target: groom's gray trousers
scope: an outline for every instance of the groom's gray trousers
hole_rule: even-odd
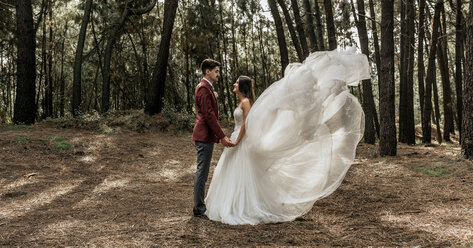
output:
[[[197,168],[195,176],[194,187],[194,206],[193,210],[194,214],[204,214],[206,210],[204,199],[205,193],[205,185],[208,177],[210,164],[214,146],[214,143],[210,142],[202,142],[196,141],[195,144],[197,152]]]

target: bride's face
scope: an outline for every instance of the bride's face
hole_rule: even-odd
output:
[[[234,83],[233,87],[234,85],[233,92],[235,93],[239,93],[240,92],[239,89],[239,81],[238,80]]]

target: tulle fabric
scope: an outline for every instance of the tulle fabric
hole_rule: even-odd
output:
[[[236,147],[225,148],[214,172],[206,199],[207,213],[209,219],[233,225],[242,224],[254,225],[264,223],[290,221],[308,212],[312,207],[315,201],[331,194],[340,184],[354,159],[357,145],[362,137],[364,129],[364,114],[358,100],[348,92],[347,85],[355,86],[361,80],[370,78],[367,56],[350,51],[333,51],[312,53],[303,63],[290,64],[285,71],[285,76],[263,92],[251,108],[246,120],[246,135]],[[237,138],[242,122],[243,111],[238,107],[234,112],[235,120],[235,130],[231,136],[232,141]]]

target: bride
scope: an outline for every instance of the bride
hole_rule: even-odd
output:
[[[234,91],[241,102],[234,112],[235,127],[231,137],[236,146],[224,149],[216,168],[205,200],[207,207],[206,215],[212,220],[234,225],[249,224],[253,225],[265,223],[291,221],[308,212],[316,201],[331,194],[341,183],[355,157],[356,147],[362,136],[364,129],[364,114],[356,97],[350,94],[347,85],[356,86],[359,80],[370,78],[368,61],[365,55],[357,54],[353,51],[328,51],[312,53],[303,63],[290,64],[286,69],[284,77],[267,88],[255,103],[251,78],[241,75],[234,85]]]

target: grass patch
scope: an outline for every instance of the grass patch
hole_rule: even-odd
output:
[[[108,134],[109,135],[114,133],[115,131],[114,129],[110,127],[105,124],[102,124],[100,127],[100,131],[105,134]]]
[[[72,148],[72,144],[69,141],[65,140],[61,140],[63,141],[59,141],[54,143],[54,147],[59,150],[67,150],[71,148]]]
[[[47,139],[58,142],[62,141],[66,140],[65,139],[59,136],[55,135],[56,136],[48,136],[48,137]]]
[[[450,173],[450,172],[447,168],[447,166],[432,167],[424,166],[420,166],[422,167],[418,167],[414,168],[414,171],[417,171],[430,176],[442,176]]]
[[[23,145],[24,145],[28,143],[29,143],[30,139],[29,137],[21,135],[19,135],[18,137],[17,135],[16,142]]]
[[[27,125],[20,125],[22,124],[18,125],[10,124],[8,125],[3,126],[3,131],[11,131],[24,129],[28,129],[31,127]]]

